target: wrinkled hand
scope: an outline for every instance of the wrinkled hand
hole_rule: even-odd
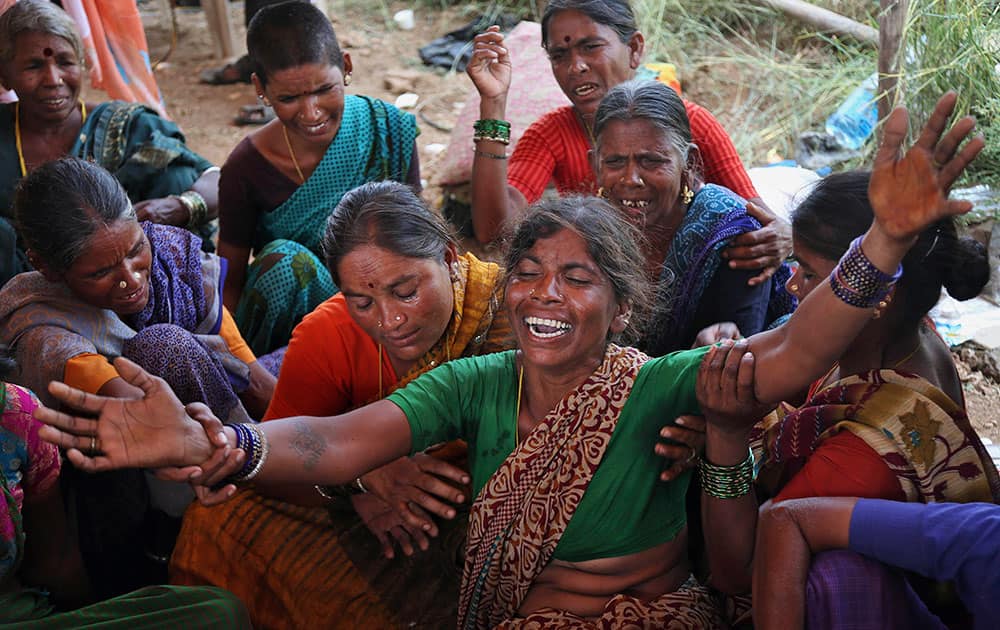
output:
[[[762,269],[761,273],[747,281],[750,286],[755,286],[769,279],[777,270],[792,251],[792,235],[790,223],[774,215],[765,205],[748,202],[746,208],[747,214],[757,219],[763,225],[760,229],[739,235],[732,240],[730,245],[722,254],[729,262],[729,268],[744,270]]]
[[[437,526],[428,513],[447,519],[454,518],[456,511],[450,504],[461,504],[465,499],[463,492],[444,480],[448,480],[460,485],[467,485],[470,480],[466,472],[442,460],[423,453],[419,453],[411,457],[402,457],[361,477],[366,489],[377,496],[394,509],[410,528],[417,528],[432,536],[438,535]]]
[[[509,53],[504,44],[504,37],[498,26],[493,25],[473,39],[472,57],[467,65],[466,71],[483,100],[505,98],[511,84],[511,62]]]
[[[710,349],[703,358],[698,372],[696,389],[698,401],[707,422],[713,428],[728,432],[746,431],[758,420],[769,412],[774,406],[761,403],[756,398],[754,388],[754,359],[745,340],[735,341],[724,341]]]
[[[687,415],[677,418],[674,425],[663,426],[659,436],[668,442],[657,442],[654,453],[671,461],[671,466],[660,474],[660,480],[665,481],[671,481],[684,472],[697,466],[698,457],[704,453],[706,439],[705,432],[706,423],[702,416]]]
[[[98,416],[97,420],[72,415],[40,406],[34,413],[36,418],[47,425],[40,430],[40,436],[45,440],[67,449],[67,455],[72,463],[86,472],[98,472],[128,467],[145,468],[197,465],[210,459],[214,444],[225,444],[225,435],[215,435],[211,442],[199,423],[188,416],[183,406],[163,379],[151,375],[127,359],[117,358],[114,365],[120,376],[127,382],[141,389],[145,395],[139,399],[121,399],[89,394],[56,381],[49,383],[50,394],[69,407],[84,413]],[[90,451],[91,442],[96,437],[97,454]]]
[[[206,506],[213,506],[226,501],[235,494],[237,487],[231,483],[221,485],[227,478],[241,470],[245,462],[246,452],[241,449],[232,448],[227,440],[221,444],[217,443],[210,459],[198,466],[162,468],[155,471],[155,475],[159,478],[171,481],[190,482],[199,501]],[[191,403],[184,407],[189,416],[199,422],[207,436],[221,436],[224,426],[207,405],[200,403]]]
[[[365,525],[380,542],[384,556],[389,559],[395,558],[395,541],[406,556],[410,556],[418,549],[425,552],[429,546],[429,541],[426,533],[419,528],[410,525],[404,521],[397,511],[384,501],[371,494],[359,494],[351,497],[353,507],[360,517]]]
[[[901,242],[914,239],[922,231],[940,219],[967,212],[973,206],[969,201],[948,200],[947,196],[954,182],[985,145],[982,135],[976,135],[960,148],[961,143],[975,130],[975,120],[968,116],[959,120],[945,133],[948,121],[955,108],[956,93],[950,91],[941,97],[915,144],[906,152],[902,153],[902,145],[908,129],[908,112],[903,106],[895,108],[884,125],[882,141],[875,158],[868,194],[878,225],[887,236]]]
[[[710,345],[725,340],[734,340],[742,338],[742,336],[737,325],[732,322],[720,322],[707,327],[699,331],[691,348],[696,348]]]
[[[185,227],[190,218],[190,212],[180,199],[173,197],[165,197],[163,198],[151,199],[138,202],[133,207],[139,221],[149,221],[160,224]]]

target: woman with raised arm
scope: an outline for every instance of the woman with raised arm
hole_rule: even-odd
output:
[[[513,153],[508,156],[509,124],[504,121],[511,78],[511,59],[497,26],[477,36],[467,71],[480,95],[480,120],[476,123],[474,156],[471,179],[472,224],[476,238],[485,245],[500,237],[506,225],[517,219],[528,205],[536,202],[553,179],[560,194],[595,194],[603,184],[596,180],[589,153],[596,148],[595,112],[605,95],[618,84],[635,77],[641,63],[645,43],[628,0],[549,0],[541,19],[542,45],[551,60],[552,73],[571,105],[551,111],[526,128]],[[704,181],[725,187],[752,203],[750,210],[766,227],[738,235],[726,252],[734,269],[753,270],[751,284],[762,282],[778,269],[791,248],[789,226],[769,212],[754,187],[727,133],[710,112],[689,100],[683,101],[694,142],[699,148]]]
[[[247,461],[233,478],[240,481],[346,483],[362,472],[446,438],[464,437],[468,442],[475,500],[471,517],[459,617],[461,627],[517,626],[533,620],[585,624],[588,617],[614,624],[637,618],[664,625],[674,619],[702,628],[719,624],[719,615],[706,592],[692,582],[687,559],[683,500],[688,475],[661,485],[654,480],[660,465],[651,447],[660,417],[698,408],[697,389],[712,387],[700,374],[724,359],[720,349],[680,352],[654,359],[608,341],[627,331],[644,307],[642,271],[632,232],[613,209],[600,200],[571,198],[543,203],[523,220],[511,241],[505,302],[520,350],[453,361],[424,375],[386,399],[336,418],[290,418],[252,426],[222,426],[204,415],[208,430],[188,414],[164,385],[121,360],[120,365],[147,394],[140,400],[98,398],[53,382],[51,392],[69,405],[101,416],[94,421],[43,408],[35,414],[49,425],[42,435],[66,447],[71,461],[89,471],[139,465],[207,465],[203,483],[213,483],[216,464],[231,446],[248,449]],[[753,395],[772,404],[794,394],[829,367],[862,328],[898,278],[900,261],[927,225],[970,208],[968,202],[948,201],[944,193],[984,144],[978,137],[956,151],[971,127],[962,123],[942,136],[954,96],[944,98],[917,144],[901,157],[900,148],[907,127],[905,110],[897,109],[889,119],[869,192],[876,219],[859,244],[844,256],[828,283],[814,290],[784,326],[748,338],[738,363],[758,368]],[[718,451],[709,480],[734,493],[748,493],[753,462],[744,445],[741,453]],[[709,453],[718,434],[709,424]],[[943,158],[941,169],[932,164],[932,155]]]

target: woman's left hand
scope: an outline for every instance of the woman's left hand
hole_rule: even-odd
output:
[[[760,402],[756,398],[754,388],[754,357],[750,352],[746,340],[720,342],[706,353],[699,368],[696,388],[698,401],[708,424],[714,429],[729,433],[744,432],[774,407]]]
[[[946,199],[951,186],[985,145],[982,135],[973,136],[963,147],[962,143],[975,129],[975,120],[968,116],[959,120],[945,133],[948,121],[954,111],[957,97],[954,92],[949,92],[940,98],[915,144],[907,152],[902,150],[908,127],[908,112],[903,106],[895,108],[884,125],[882,142],[875,157],[868,194],[879,227],[883,233],[894,241],[908,244],[926,228],[941,219],[969,211],[973,205],[967,201]]]
[[[137,202],[133,206],[139,221],[149,221],[159,224],[178,226],[182,227],[186,226],[190,218],[190,211],[178,197],[164,197]]]
[[[663,427],[660,432],[660,437],[670,442],[660,442],[655,447],[655,453],[671,461],[671,466],[660,474],[660,480],[665,481],[671,481],[687,470],[694,468],[697,464],[699,456],[704,453],[705,441],[705,420],[702,416],[686,415],[676,419],[675,424]]]

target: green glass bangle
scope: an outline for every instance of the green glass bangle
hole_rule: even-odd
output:
[[[731,499],[743,497],[750,493],[753,489],[754,457],[752,451],[748,451],[748,457],[742,462],[732,466],[723,466],[715,465],[703,458],[699,464],[699,476],[703,491],[710,496],[719,499]]]

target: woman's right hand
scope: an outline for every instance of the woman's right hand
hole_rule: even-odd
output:
[[[468,474],[463,470],[435,457],[422,453],[409,457],[402,457],[365,475],[360,479],[367,489],[391,506],[410,527],[419,529],[431,536],[438,535],[438,528],[427,512],[446,519],[454,518],[456,511],[452,504],[461,504],[465,499],[463,492],[444,480],[464,486],[470,482]]]
[[[504,45],[504,37],[499,27],[494,25],[489,27],[486,31],[476,36],[473,42],[472,56],[467,66],[466,71],[480,95],[482,101],[502,99],[505,101],[511,82],[511,62],[509,53]]]
[[[125,381],[141,389],[144,395],[138,399],[119,399],[89,394],[57,381],[49,383],[49,393],[68,407],[90,415],[98,416],[97,420],[72,415],[41,406],[34,413],[36,418],[47,425],[38,434],[45,440],[67,449],[67,456],[74,465],[87,472],[99,472],[123,468],[154,468],[197,465],[209,460],[215,449],[214,443],[220,445],[228,443],[224,432],[209,438],[201,424],[191,418],[165,381],[150,374],[129,360],[119,357],[113,365]],[[90,450],[92,444],[96,445],[96,453]]]
[[[394,558],[397,543],[405,556],[411,556],[418,549],[425,552],[429,546],[429,539],[424,531],[407,523],[396,510],[376,496],[369,494],[359,494],[351,497],[352,505],[367,528],[380,542],[384,556],[389,559]]]

